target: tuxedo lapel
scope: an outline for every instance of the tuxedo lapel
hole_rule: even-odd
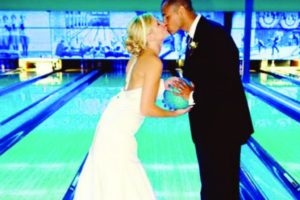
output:
[[[197,25],[193,40],[192,38],[191,40],[189,40],[190,42],[188,42],[187,43],[185,54],[185,59],[183,69],[183,71],[188,70],[186,69],[190,67],[190,63],[193,52],[197,49],[195,48],[201,48],[201,40],[205,37],[203,36],[204,32],[200,30],[205,26],[205,22],[206,20],[204,16],[201,16],[201,17]],[[190,41],[195,43],[197,47],[191,48],[191,47]],[[187,42],[188,40],[188,38],[187,37]],[[189,39],[190,37],[188,35]]]

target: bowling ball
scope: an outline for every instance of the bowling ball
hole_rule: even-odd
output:
[[[166,107],[171,110],[183,109],[188,107],[189,106],[189,102],[181,96],[179,95],[173,94],[175,93],[179,93],[179,91],[174,87],[170,86],[171,90],[165,90],[163,94],[163,101]],[[189,85],[191,85],[190,81],[186,79],[182,78],[181,79]]]

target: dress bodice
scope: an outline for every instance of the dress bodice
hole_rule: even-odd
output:
[[[140,107],[142,91],[142,88],[138,88],[130,90],[125,90],[125,88],[124,88],[114,97],[119,99],[120,98],[124,99],[124,101],[123,102],[128,104],[128,107],[131,107],[132,111],[136,111],[136,112],[140,113]],[[157,99],[162,99],[164,90],[165,90],[164,81],[163,79],[160,79],[159,90],[158,89]]]
[[[122,94],[123,93],[132,100],[135,99],[135,101],[138,101],[136,105],[140,105],[141,96],[142,88],[138,88],[130,90],[126,90],[128,89],[128,87],[132,74],[133,69],[135,66],[137,58],[136,60],[135,58],[127,73],[125,81],[126,81],[124,89],[122,90]],[[163,97],[163,93],[165,89],[164,82],[163,78],[162,80],[161,78],[160,81],[158,93],[157,97],[158,99],[162,99]]]

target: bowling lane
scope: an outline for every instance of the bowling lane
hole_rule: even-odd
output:
[[[14,74],[10,75],[0,75],[0,89],[4,88],[10,85],[16,84],[16,83],[20,82],[19,75],[20,74]]]
[[[86,154],[90,145],[98,119],[108,100],[111,96],[119,91],[121,83],[123,85],[123,79],[116,81],[110,80],[109,75],[99,78],[69,102],[62,107],[9,150],[0,157],[0,195],[2,199],[17,200],[21,199],[26,200],[45,200],[62,199],[67,189]]]
[[[282,113],[276,109],[262,101],[257,97],[247,92],[248,103],[250,107],[252,119],[254,124],[255,129],[255,133],[253,137],[286,171],[294,178],[295,178],[299,184],[300,181],[300,148],[299,144],[300,138],[300,123]]]
[[[4,105],[1,109],[0,116],[0,122],[10,116],[42,98],[47,95],[75,79],[77,77],[81,75],[80,71],[75,73],[66,72],[62,73],[63,72],[57,72],[36,82],[21,88],[13,92],[0,96],[0,105]],[[19,76],[14,76],[13,80],[17,83],[20,79]],[[9,83],[4,84],[5,86],[9,85]]]
[[[279,199],[282,200],[294,200],[294,198],[292,194],[287,190],[285,185],[283,185],[281,181],[272,173],[260,158],[260,157],[255,154],[254,153],[249,146],[250,145],[244,145],[242,146],[241,157],[241,167],[243,167],[248,173],[251,177],[256,186],[260,191],[266,199],[275,200]],[[248,198],[247,198],[243,200],[248,200]]]
[[[265,73],[252,73],[251,76],[251,81],[261,84],[279,93],[289,97],[300,102],[300,86],[287,80],[282,78],[282,79],[277,78],[269,74]]]
[[[194,200],[199,199],[199,190],[200,188],[199,171],[195,151],[191,137],[188,116],[188,114],[174,118],[146,118],[146,119],[142,127],[137,134],[137,138],[139,146],[139,157],[144,165],[159,200],[166,200],[170,199],[179,200]]]
[[[20,82],[25,81],[32,78],[39,76],[36,72],[32,71],[25,71],[17,70],[13,72],[8,72],[4,74],[0,74],[0,89],[7,87],[7,86],[15,84]]]

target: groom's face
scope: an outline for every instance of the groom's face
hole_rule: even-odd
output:
[[[178,6],[165,4],[162,7],[162,13],[164,21],[164,23],[166,26],[169,33],[173,34],[177,32],[180,28],[181,27],[180,22],[180,17],[178,13]]]

